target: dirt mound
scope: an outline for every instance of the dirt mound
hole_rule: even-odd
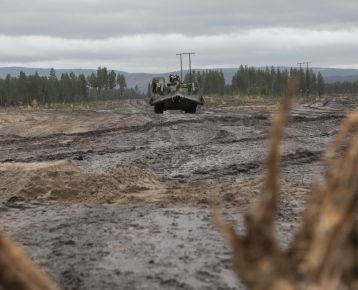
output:
[[[134,167],[130,168],[119,168],[103,174],[85,173],[68,160],[63,161],[28,163],[9,163],[0,165],[0,193],[1,199],[22,199],[26,200],[41,199],[71,201],[82,201],[111,202],[112,200],[125,199],[127,193],[133,193],[161,189],[161,185],[155,175],[149,171]]]
[[[26,202],[31,200],[44,201],[48,200],[68,202],[136,204],[141,202],[165,206],[172,204],[189,204],[194,205],[219,203],[223,202],[231,206],[236,206],[244,210],[255,200],[259,193],[262,185],[262,180],[258,178],[244,181],[230,181],[221,183],[206,181],[197,181],[188,183],[172,182],[160,182],[153,172],[135,167],[119,168],[102,174],[85,172],[68,160],[52,162],[20,163],[10,163],[0,164],[0,201],[8,203]],[[297,198],[301,201],[308,189],[300,188],[282,184],[282,190],[285,196],[284,200]]]

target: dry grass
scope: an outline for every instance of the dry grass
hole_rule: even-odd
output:
[[[271,132],[271,144],[266,164],[267,168],[267,173],[260,200],[247,214],[245,220],[247,234],[242,236],[237,234],[233,226],[224,221],[220,215],[215,214],[215,220],[226,239],[230,242],[233,249],[233,255],[234,269],[249,289],[273,289],[277,290],[306,289],[358,289],[358,224],[355,216],[358,206],[358,133],[353,131],[358,124],[358,111],[352,114],[343,122],[340,132],[326,153],[327,170],[324,181],[320,184],[316,184],[312,187],[311,198],[305,210],[302,224],[289,248],[284,250],[279,247],[275,233],[274,221],[279,194],[279,175],[280,145],[292,98],[296,95],[298,82],[296,77],[290,81],[281,109],[274,119]]]
[[[0,238],[0,289],[5,290],[58,290],[57,286],[36,266],[29,260],[20,248],[5,235],[1,233]]]
[[[234,106],[241,105],[254,104],[259,103],[266,100],[271,100],[270,98],[266,98],[262,96],[250,96],[248,95],[244,96],[234,95],[236,96],[229,95],[211,96],[207,95],[209,96],[204,96],[205,104],[205,106],[214,106],[214,107],[222,105],[223,106]]]

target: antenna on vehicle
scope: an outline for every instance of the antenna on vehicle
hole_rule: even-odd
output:
[[[184,55],[188,55],[189,57],[189,72],[190,84],[192,81],[192,77],[191,60],[191,55],[193,55],[196,53],[194,52],[187,52],[185,53],[181,53],[175,54],[180,56],[181,72],[181,81],[183,81],[183,73],[182,56]]]

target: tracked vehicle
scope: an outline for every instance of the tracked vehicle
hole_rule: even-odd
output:
[[[150,105],[154,106],[154,112],[160,114],[167,110],[182,110],[188,113],[196,113],[197,105],[203,105],[204,101],[203,97],[199,95],[199,88],[197,82],[192,82],[191,63],[191,53],[184,53],[189,55],[189,82],[183,82],[182,79],[183,75],[182,64],[182,55],[185,55],[180,53],[181,69],[181,78],[175,74],[169,74],[169,83],[166,83],[165,78],[161,77],[156,77],[152,79],[151,88],[152,93],[151,97],[149,101]]]

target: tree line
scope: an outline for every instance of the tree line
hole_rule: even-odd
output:
[[[287,69],[283,69],[271,67],[272,68],[267,67],[263,69],[244,66],[241,66],[232,79],[231,91],[234,93],[238,93],[241,95],[256,95],[276,97],[282,95],[290,78],[295,75],[299,75],[300,83],[299,92],[301,96],[313,96],[311,95],[321,96],[325,90],[325,83],[322,75],[320,72],[316,73],[311,69],[299,69],[295,68]]]
[[[105,68],[99,67],[96,72],[86,77],[84,74],[76,75],[72,72],[63,74],[58,78],[54,69],[50,70],[49,76],[41,76],[37,73],[27,76],[24,72],[20,72],[19,77],[13,77],[8,74],[5,79],[0,79],[0,106],[31,105],[34,100],[43,104],[52,103],[62,103],[85,102],[101,100],[112,100],[122,98],[137,98],[142,96],[137,89],[128,89],[124,75],[117,73],[113,70],[109,71]]]
[[[334,95],[339,95],[339,94],[343,95],[347,95],[358,94],[358,81],[353,81],[355,82],[338,82],[326,85],[326,90],[327,94]]]
[[[205,95],[210,94],[224,94],[225,92],[225,82],[224,75],[222,71],[223,70],[216,70],[198,71],[194,70],[191,76],[191,80],[198,83],[201,93]],[[185,83],[190,81],[190,73],[186,74],[184,79]]]
[[[312,70],[297,69],[293,68],[289,69],[283,69],[271,67],[261,68],[257,68],[245,66],[240,66],[240,67],[233,77],[230,85],[225,84],[224,76],[222,70],[192,71],[192,81],[198,82],[200,89],[200,93],[205,95],[210,94],[236,94],[243,95],[275,97],[282,95],[284,90],[287,86],[288,81],[290,77],[296,74],[300,75],[300,94],[303,96],[316,95],[321,96],[325,91],[325,83],[322,75],[319,71],[317,74]],[[189,82],[189,74],[186,74],[184,80]]]
[[[126,79],[122,74],[99,67],[97,71],[86,77],[84,74],[65,73],[58,78],[55,70],[51,69],[48,77],[37,74],[27,76],[24,72],[20,72],[18,78],[7,75],[5,79],[0,79],[0,106],[31,105],[34,100],[43,104],[50,103],[61,103],[84,102],[103,100],[111,100],[123,98],[140,98],[145,96],[138,91],[138,88],[132,89],[127,88]],[[198,83],[202,95],[211,95],[238,94],[244,96],[248,95],[272,97],[281,96],[290,77],[295,74],[300,75],[300,96],[320,96],[326,93],[330,95],[337,94],[358,94],[358,82],[339,82],[331,84],[326,84],[321,73],[316,73],[312,70],[292,68],[288,69],[283,69],[271,67],[259,68],[241,66],[232,78],[231,84],[226,84],[222,70],[192,71],[191,80]],[[189,83],[190,75],[186,73],[184,81]],[[150,83],[147,90],[150,95]]]

